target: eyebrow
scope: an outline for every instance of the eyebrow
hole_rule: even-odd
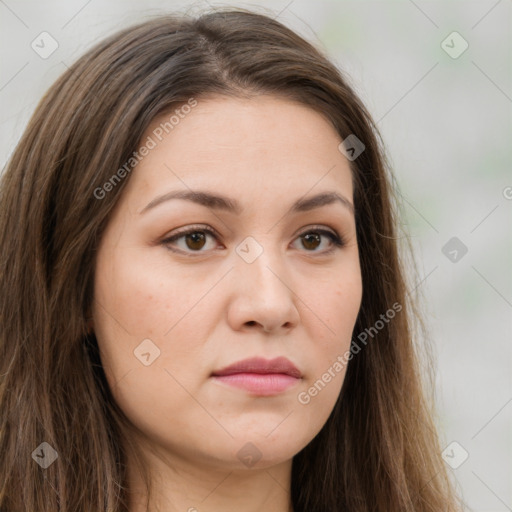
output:
[[[161,204],[170,200],[177,199],[188,200],[214,210],[223,210],[240,215],[243,209],[237,200],[218,194],[214,194],[204,191],[190,191],[172,191],[155,198],[141,210],[140,215]],[[338,202],[348,209],[354,216],[354,206],[346,197],[336,192],[324,192],[308,198],[300,198],[292,204],[290,211],[294,213],[310,211],[317,208]]]

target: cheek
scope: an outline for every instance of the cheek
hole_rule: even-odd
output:
[[[346,268],[337,281],[325,281],[317,282],[313,293],[309,293],[307,305],[312,309],[306,314],[309,320],[304,322],[312,346],[310,362],[311,371],[297,397],[299,405],[310,422],[310,428],[316,431],[321,429],[332,411],[341,390],[349,362],[348,358],[354,328],[361,304],[362,294],[362,281],[358,265],[353,265],[350,271]]]
[[[168,265],[164,257],[151,258],[145,250],[127,250],[119,249],[106,254],[98,262],[96,277],[95,296],[97,300],[111,316],[107,323],[118,323],[117,327],[121,328],[135,337],[163,338],[173,327],[193,306],[192,301],[203,289],[194,291],[191,287],[195,281],[190,282],[190,278],[179,269]]]
[[[308,297],[304,301],[308,308],[304,310],[310,320],[305,326],[309,331],[309,339],[314,341],[316,350],[324,363],[330,363],[332,359],[349,348],[352,334],[361,305],[362,295],[362,281],[358,266],[354,266],[353,272],[342,273],[340,278],[336,280],[317,282],[314,287],[310,286],[301,292],[302,297]]]
[[[181,386],[192,389],[196,384],[192,377],[201,348],[200,341],[205,338],[199,333],[194,306],[199,295],[204,294],[204,284],[197,283],[198,290],[184,294],[185,284],[191,279],[157,259],[150,260],[144,251],[123,250],[117,252],[104,252],[98,259],[95,280],[94,328],[100,350],[101,359],[109,386],[116,401],[128,417],[141,428],[146,429],[161,421],[171,422],[177,411],[190,405],[190,397]],[[148,407],[149,401],[161,406],[155,409]]]
[[[151,361],[151,367],[167,368],[174,374],[190,379],[190,367],[201,357],[203,340],[207,339],[207,334],[201,330],[207,329],[214,311],[210,296],[198,302],[208,289],[207,282],[169,265],[164,257],[150,258],[145,250],[117,248],[117,251],[106,251],[98,258],[95,285],[94,328],[102,356],[102,362],[110,381],[116,382],[130,371],[138,372],[144,364],[140,359],[145,354],[146,362]],[[170,378],[164,375],[164,380]]]

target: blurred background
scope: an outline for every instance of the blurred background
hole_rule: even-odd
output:
[[[412,241],[419,267],[413,293],[420,293],[436,360],[436,391],[443,456],[469,510],[477,512],[512,511],[512,53],[512,0],[468,1],[385,0],[375,1],[308,1],[298,0],[241,2],[137,0],[0,0],[0,105],[0,162],[3,168],[42,95],[58,76],[94,43],[117,30],[160,13],[174,11],[196,14],[214,6],[241,6],[274,16],[321,48],[349,78],[373,116],[384,138],[402,201],[402,228]]]

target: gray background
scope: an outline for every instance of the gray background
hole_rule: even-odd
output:
[[[384,138],[403,198],[402,225],[413,241],[420,272],[416,292],[421,293],[437,361],[436,389],[439,414],[438,423],[449,469],[470,511],[512,511],[512,270],[512,177],[511,173],[512,97],[512,0],[434,2],[421,0],[377,1],[315,1],[287,0],[272,2],[213,2],[209,4],[242,6],[269,13],[324,49],[339,67],[346,71],[377,122]],[[118,29],[163,11],[197,12],[209,7],[207,2],[65,0],[30,1],[0,0],[1,73],[0,77],[1,131],[0,162],[3,167],[43,93],[74,60],[95,42]],[[41,51],[51,49],[49,38],[41,42],[43,30],[49,33],[59,46],[48,58],[43,58],[30,46],[38,44]],[[469,250],[465,255],[456,246],[441,250],[453,236]],[[459,56],[465,40],[469,47]]]

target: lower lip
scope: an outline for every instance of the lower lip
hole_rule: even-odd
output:
[[[213,378],[228,385],[244,389],[254,394],[265,396],[274,395],[285,391],[293,386],[301,380],[286,374],[266,374],[244,373],[239,373],[222,376],[213,376]]]

